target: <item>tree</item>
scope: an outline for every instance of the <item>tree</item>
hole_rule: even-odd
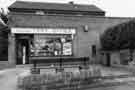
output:
[[[3,21],[6,25],[8,21],[8,19],[6,11],[2,8],[0,10],[0,17]]]
[[[131,62],[133,59],[133,52],[135,48],[135,20],[133,20],[117,25],[106,30],[105,31],[101,36],[100,39],[101,45],[103,50],[112,50],[110,51],[114,50],[129,49],[130,57]]]

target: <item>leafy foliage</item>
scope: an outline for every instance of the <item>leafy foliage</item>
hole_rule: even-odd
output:
[[[0,18],[5,22],[3,23],[7,24],[8,20],[7,14],[5,14],[5,10],[2,8],[1,7]]]
[[[103,50],[112,50],[110,51],[114,50],[129,49],[130,53],[130,61],[134,60],[133,59],[133,54],[135,47],[135,20],[131,20],[131,21],[124,23],[118,25],[108,29],[102,34],[104,35],[101,35],[100,42],[101,40],[101,45]]]
[[[131,21],[117,25],[117,26],[112,27],[108,29],[102,34],[100,39],[101,43],[102,49],[107,50],[114,50],[129,49],[135,49],[135,20],[131,20]]]

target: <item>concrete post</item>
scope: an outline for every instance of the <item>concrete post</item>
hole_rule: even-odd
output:
[[[16,45],[15,38],[15,34],[11,33],[9,33],[8,36],[8,59],[9,65],[14,66],[15,66],[16,62]]]

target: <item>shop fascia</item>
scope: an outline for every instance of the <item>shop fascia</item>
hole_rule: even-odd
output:
[[[11,33],[20,34],[71,34],[72,35],[76,34],[76,32],[75,28],[25,28],[13,27],[15,28],[11,28]]]

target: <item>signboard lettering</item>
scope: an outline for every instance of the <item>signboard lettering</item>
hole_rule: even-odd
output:
[[[37,34],[35,33],[42,34],[75,34],[76,32],[77,31],[73,28],[11,28],[11,32],[13,33],[20,34],[35,34],[33,33]]]

